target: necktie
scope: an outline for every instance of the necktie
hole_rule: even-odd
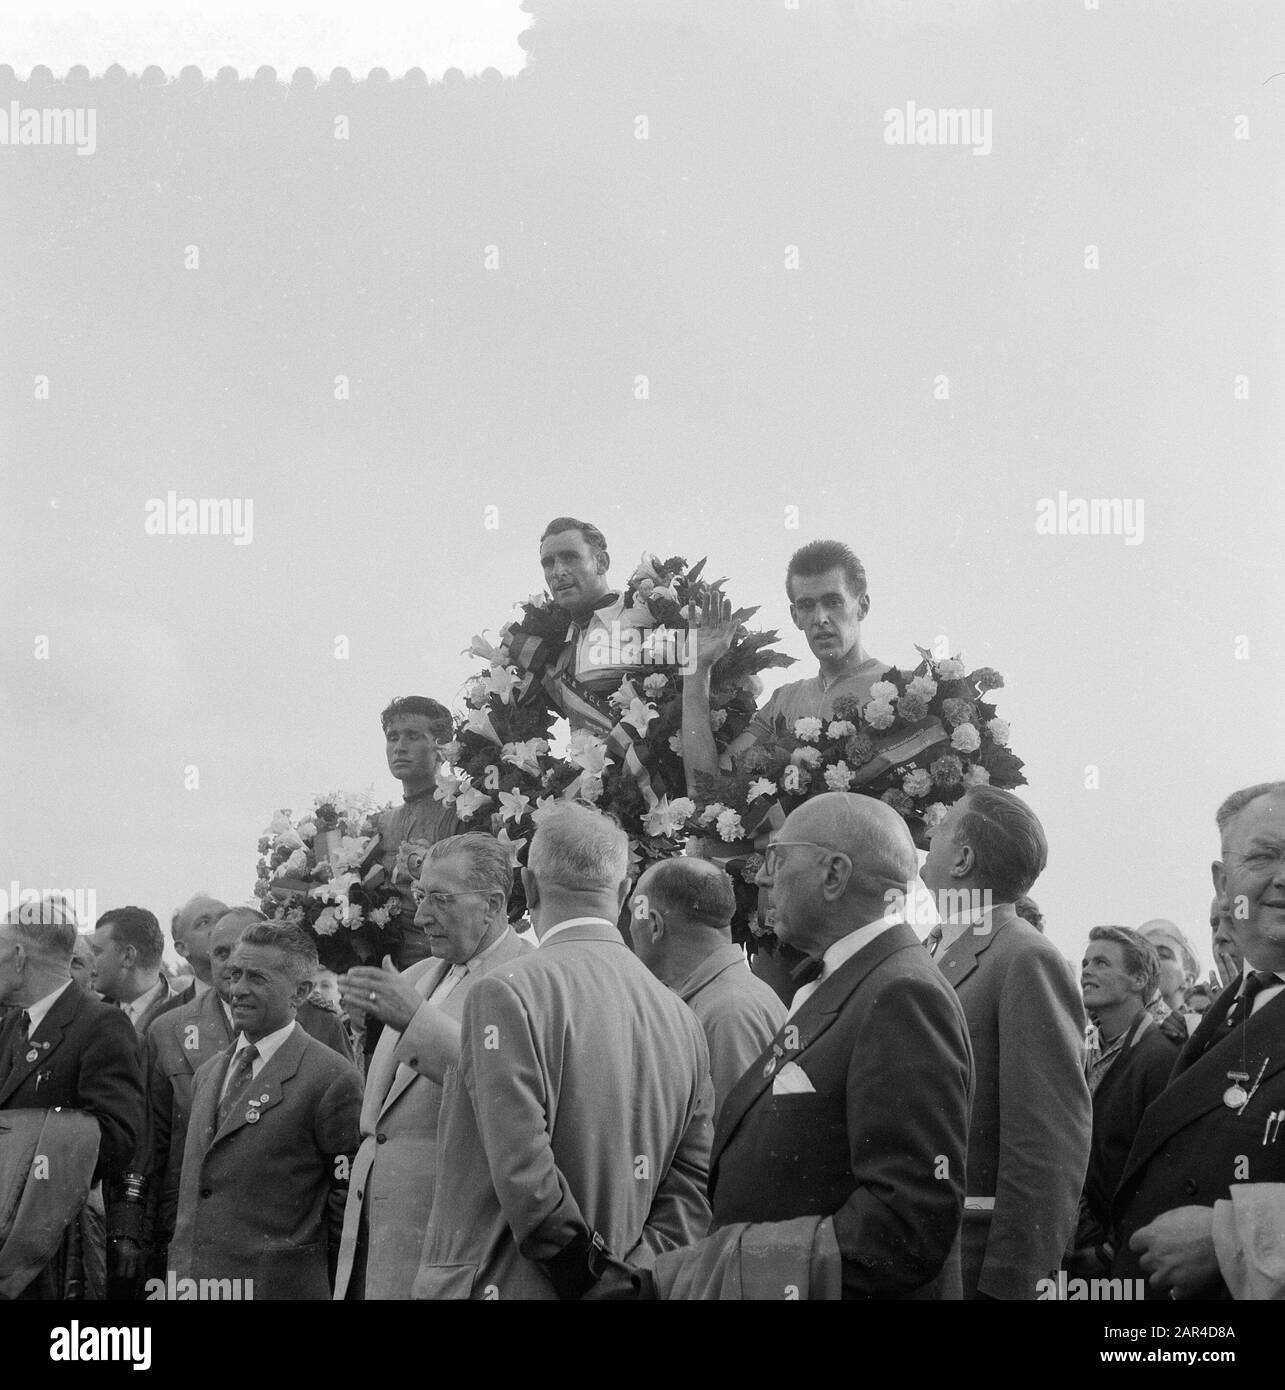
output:
[[[1271,972],[1255,971],[1249,974],[1239,997],[1229,1012],[1227,1019],[1228,1026],[1247,1020],[1251,1014],[1254,1000],[1262,990],[1282,983],[1277,975]]]
[[[256,1046],[250,1045],[240,1053],[228,1082],[227,1090],[219,1106],[217,1128],[221,1130],[228,1121],[252,1079],[252,1067],[259,1054]]]
[[[923,944],[931,956],[935,957],[940,948],[943,936],[942,926],[938,924],[931,929]]]
[[[796,987],[794,995],[786,1018],[792,1017],[807,1000],[819,988],[820,980],[824,967],[823,957],[806,959],[790,973]]]

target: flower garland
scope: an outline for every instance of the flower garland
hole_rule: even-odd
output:
[[[916,647],[922,659],[912,672],[893,670],[872,686],[865,704],[852,695],[835,700],[830,721],[801,717],[789,729],[780,717],[772,737],[740,753],[730,774],[702,780],[702,802],[694,823],[729,840],[756,829],[775,806],[786,814],[811,796],[830,791],[851,791],[880,798],[905,818],[921,847],[928,832],[945,817],[948,807],[973,786],[988,784],[1007,790],[1025,783],[1022,760],[1009,749],[1009,725],[984,696],[1005,684],[1002,675],[988,667],[968,673],[959,656],[936,661],[927,648]]]
[[[670,789],[686,786],[681,757],[682,677],[689,664],[701,605],[711,592],[722,598],[721,582],[703,580],[704,559],[689,568],[685,558],[645,555],[628,582],[616,631],[602,640],[613,645],[604,664],[622,673],[619,686],[607,695],[580,686],[566,674],[567,655],[576,635],[566,613],[546,595],[530,596],[519,619],[502,628],[498,645],[476,636],[468,652],[486,659],[488,668],[468,681],[463,692],[468,712],[458,723],[453,743],[442,750],[449,765],[439,770],[435,797],[454,807],[464,830],[491,830],[509,849],[515,865],[524,861],[524,851],[542,815],[559,799],[576,800],[615,816],[630,836],[633,871],[680,852],[696,804],[685,796],[670,797]],[[777,632],[751,632],[743,625],[758,609],[734,612],[737,631],[731,648],[710,672],[714,736],[720,751],[744,729],[755,713],[759,671],[792,663],[794,659],[770,649]],[[574,724],[563,757],[552,753],[556,724],[564,716]]]
[[[396,921],[403,908],[401,895],[372,868],[379,862],[376,817],[390,807],[375,807],[372,795],[353,796],[338,792],[315,796],[312,808],[296,823],[289,810],[278,811],[258,842],[259,856],[254,894],[267,918],[300,926],[316,941],[322,965],[339,973],[354,964],[378,960],[397,946]]]

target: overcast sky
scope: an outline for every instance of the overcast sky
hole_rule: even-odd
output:
[[[609,7],[532,3],[524,71],[413,94],[394,87],[278,100],[232,90],[183,107],[165,94],[95,89],[97,151],[0,147],[5,538],[3,883],[94,889],[99,909],[135,901],[162,917],[198,888],[238,901],[252,891],[256,839],[273,812],[335,787],[397,794],[384,766],[378,710],[399,693],[453,699],[476,664],[460,651],[538,585],[537,536],[554,514],[579,513],[603,527],[622,583],[643,549],[709,559],[801,662],[780,680],[816,671],[789,622],[782,581],[791,550],[820,535],[849,541],[870,575],[869,650],[903,666],[936,637],[1007,678],[997,697],[1051,843],[1049,870],[1035,889],[1058,947],[1077,962],[1090,926],[1170,916],[1193,934],[1206,969],[1214,808],[1232,788],[1285,773],[1277,709],[1281,685],[1282,163],[1285,43],[1275,5],[1171,5],[831,4],[662,3]],[[168,493],[253,501],[253,539],[145,534],[146,502]],[[1059,494],[1142,503],[1142,536],[1038,534],[1038,506]],[[889,110],[989,111],[990,149],[888,144]],[[5,86],[0,105],[71,103]],[[432,79],[453,63],[415,57]]]

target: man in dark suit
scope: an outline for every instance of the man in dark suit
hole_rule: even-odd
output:
[[[1114,1204],[1117,1235],[1113,1277],[1148,1277],[1147,1297],[1228,1298],[1214,1246],[1214,1204],[1229,1197],[1232,1185],[1285,1182],[1285,1136],[1280,1118],[1285,1106],[1285,782],[1261,783],[1230,795],[1217,812],[1222,857],[1212,865],[1214,887],[1228,912],[1245,967],[1236,983],[1223,990],[1179,1055],[1169,1086],[1146,1111],[1129,1155]]]
[[[439,1172],[414,1294],[418,1298],[577,1299],[594,1290],[605,1273],[629,1287],[628,1267],[646,1267],[659,1253],[703,1236],[710,1216],[706,1195],[712,1102],[707,1047],[697,1018],[629,950],[616,926],[629,886],[627,837],[617,824],[585,807],[563,802],[541,817],[522,879],[540,947],[490,971],[471,986],[456,1034],[460,1065],[445,1075],[439,1125]]]
[[[236,946],[230,965],[232,1013],[239,1032],[234,1046],[202,1066],[196,1074],[170,1262],[176,1278],[240,1280],[240,1297],[262,1299],[329,1299],[339,1246],[349,1167],[357,1148],[362,1086],[356,1067],[305,1033],[295,1020],[296,1009],[309,992],[318,961],[312,940],[297,927],[260,923],[247,928]]]
[[[1067,1260],[1067,1270],[1083,1278],[1108,1276],[1111,1262],[1109,1246],[1110,1206],[1126,1159],[1145,1110],[1166,1086],[1179,1048],[1161,1029],[1146,1006],[1160,978],[1160,962],[1153,944],[1138,932],[1119,926],[1093,927],[1082,964],[1081,986],[1085,1005],[1093,1023],[1085,1071],[1092,1097],[1093,1133],[1073,1256]]]
[[[1011,793],[982,785],[966,793],[933,831],[921,878],[936,897],[941,924],[929,934],[928,944],[945,980],[955,989],[966,1016],[974,1054],[975,1080],[968,1145],[968,1182],[962,1242],[964,1297],[1036,1300],[1040,1281],[1056,1274],[1075,1228],[1088,1157],[1092,1124],[1090,1099],[1082,1067],[1085,1014],[1070,966],[1046,937],[1017,915],[1013,901],[1027,893],[1045,866],[1048,850],[1041,824],[1027,805]]]
[[[784,1240],[798,1218],[819,1217],[831,1222],[840,1257],[842,1298],[959,1297],[958,1238],[962,1214],[972,1061],[963,1011],[909,927],[889,904],[900,902],[918,867],[913,843],[901,817],[881,801],[848,793],[825,793],[793,811],[766,855],[759,882],[771,890],[778,935],[810,958],[786,1021],[773,1042],[731,1091],[723,1105],[714,1144],[709,1184],[715,1231],[736,1223],[778,1223]]]
[[[266,920],[258,908],[242,907],[224,910],[202,944],[213,984],[188,1004],[156,1017],[145,1039],[149,1123],[148,1186],[153,1216],[155,1250],[154,1272],[164,1276],[166,1248],[173,1234],[194,1077],[201,1066],[235,1043],[237,1032],[231,1007],[232,983],[230,968],[233,953],[245,930]],[[352,1060],[351,1048],[341,1022],[334,1014],[304,1002],[294,1015],[303,1030],[347,1059]]]
[[[135,1032],[128,1018],[118,1009],[91,998],[70,979],[70,962],[76,942],[75,917],[59,902],[48,899],[16,907],[0,925],[0,1002],[13,1007],[0,1032],[0,1109],[48,1109],[60,1107],[85,1111],[97,1121],[101,1138],[94,1180],[123,1178],[144,1125],[143,1085]],[[62,1298],[62,1260],[55,1259],[33,1283],[23,1297]]]

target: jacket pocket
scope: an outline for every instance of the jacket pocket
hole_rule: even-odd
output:
[[[462,1264],[430,1264],[421,1266],[414,1284],[412,1296],[418,1300],[467,1300],[472,1298],[479,1267],[474,1263]]]

